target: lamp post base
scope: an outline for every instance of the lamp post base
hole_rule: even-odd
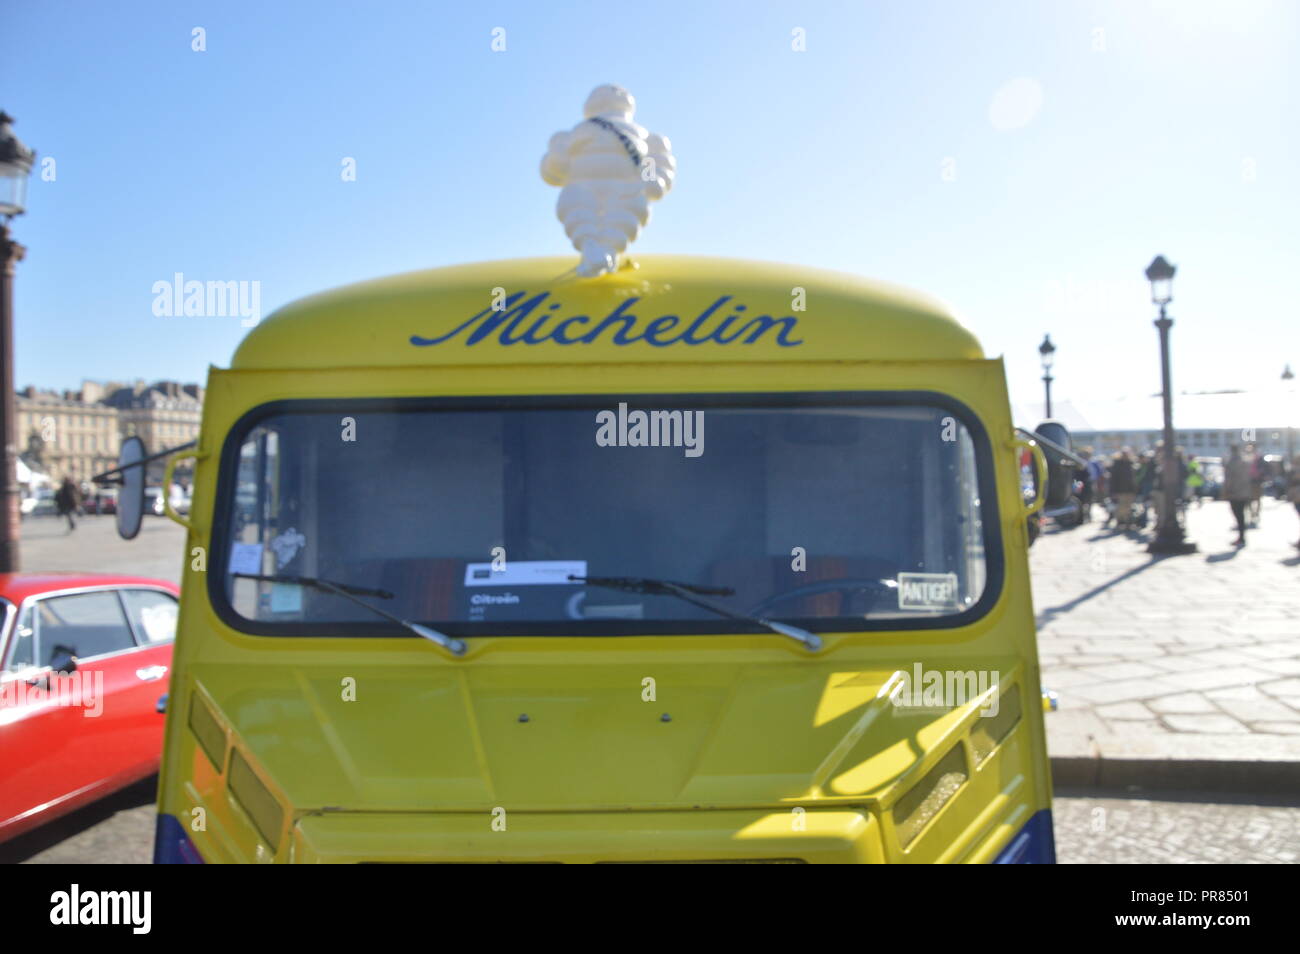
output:
[[[1151,554],[1172,555],[1185,555],[1198,552],[1197,544],[1186,540],[1181,527],[1176,527],[1169,530],[1161,530],[1151,542],[1146,551]]]

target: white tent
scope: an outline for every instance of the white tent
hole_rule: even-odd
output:
[[[48,486],[51,482],[48,475],[31,469],[19,458],[16,461],[16,475],[18,483],[29,487]]]

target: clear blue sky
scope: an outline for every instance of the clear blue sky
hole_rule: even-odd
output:
[[[155,318],[152,283],[172,278],[261,281],[263,314],[308,292],[379,275],[463,261],[571,252],[553,212],[556,191],[541,182],[537,166],[551,132],[573,125],[592,86],[617,81],[638,97],[638,121],[672,139],[680,177],[635,248],[644,251],[718,254],[830,266],[919,287],[950,302],[992,353],[1006,356],[1014,401],[1039,399],[1038,343],[1049,330],[1058,348],[1056,394],[1067,399],[1157,391],[1158,353],[1143,269],[1157,252],[1175,262],[1175,383],[1178,390],[1273,386],[1286,360],[1300,366],[1300,228],[1300,4],[1262,0],[1081,2],[619,3],[46,2],[5,0],[0,8],[0,100],[25,142],[58,163],[55,182],[32,178],[27,213],[13,224],[29,251],[17,282],[17,383],[72,388],[84,377],[203,380],[209,363],[225,365],[245,330],[235,318]],[[357,158],[357,182],[341,182],[340,161]],[[506,28],[506,52],[491,52],[492,28]],[[194,26],[206,29],[207,52],[190,50]],[[806,30],[807,52],[791,51],[793,28]]]

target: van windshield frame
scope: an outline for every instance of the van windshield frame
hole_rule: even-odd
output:
[[[521,395],[471,397],[313,398],[273,401],[251,408],[230,428],[222,445],[211,541],[213,562],[207,575],[208,598],[215,613],[231,629],[242,634],[272,637],[417,638],[400,626],[377,617],[363,621],[272,622],[250,618],[237,611],[230,598],[228,566],[235,530],[231,519],[238,489],[241,450],[250,433],[268,419],[298,414],[337,415],[336,420],[350,415],[440,411],[580,410],[594,412],[627,403],[631,407],[715,409],[776,409],[909,406],[946,411],[963,427],[973,447],[983,557],[984,585],[977,599],[960,612],[919,617],[786,616],[776,609],[770,617],[820,634],[950,630],[968,626],[986,615],[1002,596],[1005,582],[1005,561],[993,449],[982,421],[969,407],[948,394],[925,390],[891,390],[887,391],[837,391],[590,394],[549,396]],[[719,616],[699,619],[613,619],[451,621],[412,619],[458,638],[513,636],[634,636],[767,634],[753,624]],[[393,608],[383,599],[371,601],[384,610]]]

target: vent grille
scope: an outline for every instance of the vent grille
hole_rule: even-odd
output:
[[[262,838],[273,851],[277,850],[284,819],[283,809],[275,798],[256,774],[240,751],[236,750],[232,753],[229,776],[229,790],[253,822]]]
[[[1018,685],[1013,685],[1009,690],[1003,693],[999,701],[999,710],[996,715],[978,718],[969,735],[976,766],[982,764],[1005,739],[1019,722],[1021,715],[1021,699]]]
[[[200,746],[216,770],[220,773],[224,768],[226,749],[226,734],[207,705],[196,691],[191,697],[191,703],[188,724],[191,731],[199,742]]]
[[[900,798],[893,810],[894,823],[900,843],[905,848],[913,841],[940,810],[955,794],[968,777],[963,749],[959,743],[943,757],[922,779]]]

